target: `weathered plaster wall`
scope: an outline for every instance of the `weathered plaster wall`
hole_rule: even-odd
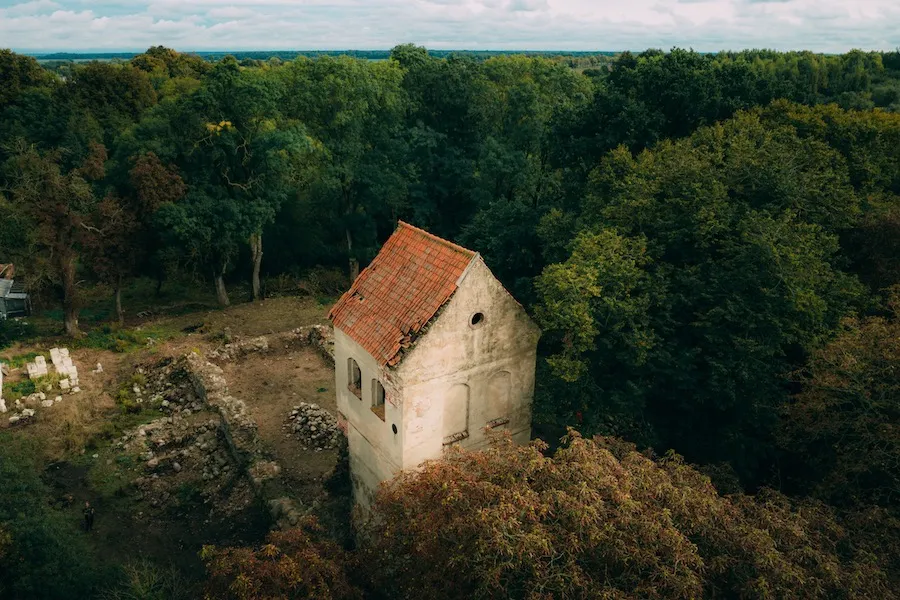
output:
[[[504,421],[495,429],[507,429],[520,444],[529,442],[537,344],[541,332],[521,307],[494,277],[479,256],[461,278],[458,291],[395,369],[383,368],[358,344],[340,330],[335,330],[335,366],[338,409],[346,419],[354,494],[357,504],[364,508],[368,506],[379,483],[392,477],[401,470],[416,468],[425,460],[441,458],[447,436],[464,432],[468,435],[456,443],[468,448],[480,448],[489,441],[484,429],[491,421]],[[372,410],[372,379],[380,380],[386,389],[385,418],[383,422]],[[362,376],[362,400],[349,390],[349,362],[351,356],[358,363]],[[470,322],[475,313],[483,313],[483,322],[473,327]]]
[[[541,332],[521,307],[500,284],[479,257],[461,279],[460,287],[438,317],[397,368],[397,381],[402,386],[404,402],[403,426],[401,431],[404,441],[402,468],[413,468],[425,460],[440,457],[446,437],[463,422],[467,423],[468,437],[457,443],[468,448],[478,448],[488,443],[484,428],[493,419],[508,418],[510,422],[499,427],[510,431],[517,442],[526,443],[530,438],[531,417],[537,344]],[[483,313],[483,321],[477,326],[470,325],[474,313]],[[468,408],[464,399],[468,394]]]
[[[389,370],[383,369],[358,343],[336,328],[334,346],[337,404],[339,412],[346,418],[351,470],[354,486],[356,502],[366,507],[379,482],[390,478],[402,469],[401,397],[393,375]],[[379,380],[385,389],[385,408],[383,421],[372,409],[373,380]],[[361,373],[361,399],[351,392],[348,385],[350,380],[348,358],[353,358],[358,363]],[[397,434],[393,432],[392,425],[397,425]]]

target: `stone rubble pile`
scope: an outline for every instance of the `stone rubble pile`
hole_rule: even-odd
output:
[[[144,386],[134,385],[133,391],[137,397],[158,406],[167,415],[127,432],[116,443],[117,448],[139,457],[143,464],[144,473],[133,481],[140,498],[148,500],[151,506],[161,508],[177,500],[177,490],[185,484],[197,490],[205,502],[218,512],[229,513],[232,508],[240,510],[248,504],[250,493],[246,486],[234,485],[234,478],[238,473],[224,442],[221,416],[198,398],[182,362],[165,361],[153,367],[138,369],[138,374],[144,376],[148,382]]]
[[[301,402],[299,406],[294,406],[283,427],[296,436],[306,449],[318,452],[329,449],[333,449],[337,447],[343,434],[338,427],[337,419],[326,410],[315,404]]]
[[[254,338],[227,343],[223,346],[209,353],[208,358],[213,360],[232,361],[251,353],[264,353],[269,351],[269,344],[266,336],[262,336]]]

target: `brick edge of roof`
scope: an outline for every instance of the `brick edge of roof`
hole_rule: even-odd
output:
[[[480,254],[401,220],[398,220],[398,224],[391,236],[395,235],[399,231],[404,228],[412,231],[427,238],[431,241],[444,246],[468,258],[469,262],[460,277],[461,280],[471,268],[476,259],[480,258]],[[352,296],[357,290],[358,277],[351,284],[350,288],[346,290],[329,310],[327,317],[333,324],[335,308],[343,304],[345,299]],[[453,291],[429,319],[416,330],[417,334],[427,328],[429,324],[433,323],[458,290],[458,281],[456,287]],[[401,361],[406,349],[401,347],[393,355],[383,362],[377,357],[372,357],[383,366],[394,367]],[[360,274],[368,269],[367,266]]]
[[[474,258],[478,253],[433,234],[423,229],[417,227],[401,220],[398,220],[398,225],[397,229],[406,228],[414,231],[430,239],[430,240],[445,246],[453,250],[469,257]]]

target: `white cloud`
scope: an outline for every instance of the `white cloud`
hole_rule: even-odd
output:
[[[26,16],[49,12],[61,8],[61,5],[50,0],[36,0],[32,1],[15,4],[6,9],[6,13],[11,16]]]
[[[803,49],[831,52],[845,51],[852,48],[891,49],[900,46],[900,5],[894,0],[610,0],[96,0],[37,0],[0,8],[0,45],[20,50],[140,50],[159,43],[180,49],[240,49],[389,48],[398,43],[413,42],[436,48],[612,50],[681,46],[705,51],[748,48]]]

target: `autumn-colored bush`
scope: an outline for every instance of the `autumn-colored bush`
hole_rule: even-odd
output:
[[[895,507],[900,506],[900,347],[900,290],[896,289],[890,293],[889,304],[892,314],[887,317],[847,318],[837,338],[812,356],[805,370],[797,375],[803,389],[786,409],[782,433],[782,443],[802,465],[804,487],[824,500],[845,505],[872,503]]]
[[[323,538],[321,529],[314,519],[306,518],[294,529],[272,532],[267,539],[267,543],[258,549],[242,547],[226,548],[204,547],[201,555],[208,572],[206,598],[210,600],[350,600],[362,597],[360,592],[348,581],[344,552],[339,546]]]
[[[545,445],[539,442],[520,448],[504,437],[480,453],[453,449],[444,460],[426,463],[420,471],[406,473],[379,491],[372,516],[366,525],[361,560],[370,578],[370,589],[383,598],[605,598],[614,599],[731,598],[881,598],[891,596],[878,560],[870,553],[848,544],[848,535],[825,505],[814,503],[793,504],[777,492],[767,491],[757,496],[720,496],[708,479],[673,454],[657,460],[637,452],[632,446],[611,438],[585,439],[573,432],[553,457],[544,456]]]

